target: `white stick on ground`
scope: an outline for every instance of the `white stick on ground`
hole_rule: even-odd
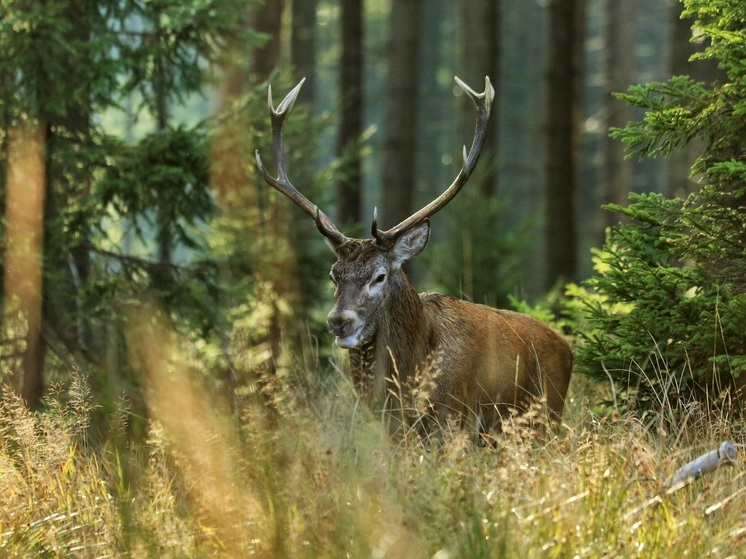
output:
[[[710,472],[725,464],[737,465],[736,458],[737,454],[735,446],[732,442],[727,441],[722,443],[718,449],[709,452],[686,464],[678,470],[664,482],[663,487],[667,489],[678,485],[682,485],[691,479],[695,479],[703,474]]]

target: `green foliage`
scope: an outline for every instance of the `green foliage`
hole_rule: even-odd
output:
[[[642,121],[629,123],[624,129],[612,129],[611,136],[621,140],[629,145],[629,155],[637,157],[644,156],[654,157],[667,155],[695,139],[711,140],[718,117],[718,112],[708,88],[686,76],[676,76],[666,83],[655,82],[641,86],[631,86],[627,94],[615,95],[632,106],[643,108],[647,111]]]
[[[746,41],[744,41],[744,22],[746,22],[746,7],[741,3],[734,3],[727,0],[682,0],[685,7],[682,17],[696,17],[693,29],[699,34],[709,39],[709,44],[703,53],[695,56],[699,58],[709,58],[717,60],[720,66],[727,74],[729,79],[737,91],[746,87],[746,69],[742,63],[746,55]],[[743,100],[735,99],[734,105],[738,112],[742,111],[744,106]],[[739,93],[736,97],[743,97]]]
[[[162,237],[159,242],[195,249],[198,243],[187,229],[209,221],[213,211],[209,187],[207,145],[205,134],[198,128],[189,130],[183,127],[159,130],[148,135],[134,144],[119,142],[108,155],[106,172],[93,188],[92,196],[101,206],[109,209],[128,221],[141,238],[143,234],[144,221],[153,230],[157,218],[163,225],[158,232]]]
[[[646,110],[644,118],[612,134],[628,144],[631,156],[664,156],[697,138],[706,146],[691,170],[703,176],[701,189],[684,200],[668,199],[656,194],[632,196],[629,207],[610,206],[611,210],[627,215],[631,223],[611,229],[603,249],[596,254],[596,275],[585,284],[594,294],[580,297],[585,300],[590,328],[583,334],[584,343],[577,353],[581,370],[596,378],[612,380],[628,404],[644,409],[659,406],[676,406],[692,398],[714,401],[730,385],[744,386],[746,366],[746,265],[746,215],[744,179],[746,175],[746,121],[742,118],[746,99],[746,73],[742,64],[746,53],[746,8],[729,2],[685,1],[688,15],[696,15],[695,30],[710,41],[704,56],[716,58],[727,75],[726,83],[706,85],[678,76],[666,82],[633,87],[621,98]]]
[[[206,79],[205,71],[224,59],[229,46],[237,44],[247,46],[258,42],[257,34],[241,23],[242,15],[255,0],[202,0],[187,2],[176,0],[143,1],[134,0],[119,15],[119,20],[110,23],[122,30],[122,41],[117,45],[118,53],[125,64],[121,77],[123,83],[119,93],[127,96],[137,92],[141,100],[140,106],[158,119],[165,119],[170,112],[172,106],[185,103],[192,93],[203,94]]]
[[[443,218],[448,220],[446,224],[445,241],[434,245],[422,255],[431,270],[430,277],[435,284],[449,293],[468,298],[476,303],[503,306],[517,284],[526,235],[526,223],[509,232],[501,231],[499,225],[505,218],[506,204],[495,197],[487,198],[475,188],[466,188],[449,206],[449,210]]]
[[[22,115],[63,117],[71,113],[71,107],[88,107],[92,105],[101,108],[113,105],[118,75],[123,69],[122,61],[111,56],[119,40],[117,32],[110,24],[107,14],[117,14],[119,2],[102,1],[97,4],[58,0],[41,5],[17,0],[3,0],[0,22],[0,66],[3,78],[0,82],[0,114],[4,120]]]

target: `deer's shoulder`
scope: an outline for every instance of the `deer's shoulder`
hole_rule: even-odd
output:
[[[432,317],[437,317],[444,321],[478,322],[486,320],[493,320],[499,316],[510,319],[515,313],[505,310],[474,303],[446,294],[435,292],[425,292],[419,294],[422,303],[426,314]]]
[[[419,294],[427,315],[431,317],[442,317],[447,321],[456,320],[473,323],[474,327],[481,329],[492,326],[506,326],[510,329],[542,331],[555,334],[553,329],[539,320],[527,314],[511,310],[497,308],[460,299],[453,296],[435,292],[425,292]],[[452,324],[449,326],[466,326],[466,324]]]

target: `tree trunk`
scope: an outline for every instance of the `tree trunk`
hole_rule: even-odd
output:
[[[165,287],[171,284],[170,270],[172,259],[173,237],[172,233],[171,212],[163,206],[159,206],[156,217],[156,233],[157,259],[160,265],[154,275],[154,284]],[[169,62],[166,56],[155,55],[154,60],[154,70],[153,81],[155,113],[155,124],[157,132],[164,133],[168,127],[169,117],[168,87],[166,72],[166,67]],[[156,18],[155,41],[162,44],[166,44],[168,40],[160,26],[160,12]]]
[[[362,184],[360,152],[360,140],[363,129],[363,0],[341,0],[342,54],[340,68],[340,88],[342,108],[338,139],[338,155],[344,159],[344,174],[338,184],[339,220],[342,226],[357,225],[361,220]]]
[[[45,332],[62,342],[56,352],[66,351],[78,357],[96,358],[91,342],[92,336],[89,319],[83,312],[83,291],[89,280],[90,256],[87,245],[89,232],[86,225],[63,219],[69,215],[70,204],[90,196],[90,174],[88,169],[77,167],[74,163],[77,147],[90,145],[90,129],[91,107],[84,103],[71,103],[62,113],[53,106],[40,106],[40,124],[36,141],[41,142],[39,149],[44,158],[40,168],[44,172],[42,198],[45,207],[38,212],[43,220],[43,258],[40,285],[41,316],[37,331],[31,332],[24,360],[24,385],[22,394],[30,408],[40,407],[44,384],[43,379],[44,359],[48,342],[42,337],[41,322],[45,327]],[[76,5],[66,12],[71,25],[63,38],[71,45],[77,45],[90,40],[90,6]],[[44,73],[38,89],[45,94],[54,88],[48,83],[43,83],[50,78]],[[83,93],[80,99],[91,99],[90,95]]]
[[[386,98],[387,107],[384,123],[384,139],[382,147],[382,208],[380,226],[387,227],[400,222],[412,213],[416,181],[415,172],[416,134],[417,130],[416,115],[418,88],[418,61],[420,44],[418,30],[420,26],[421,0],[401,0],[392,3],[390,18],[389,68]]]
[[[478,92],[482,90],[485,76],[489,76],[497,93],[499,89],[499,63],[500,49],[499,40],[500,4],[499,0],[462,0],[461,5],[462,33],[462,73],[461,78]],[[481,159],[474,176],[470,180],[479,185],[481,193],[489,198],[497,192],[497,164],[498,112],[499,100],[496,95],[492,105],[490,132],[487,138]],[[464,133],[468,136],[474,130],[474,110],[470,103],[462,103],[462,116]]]
[[[258,226],[258,186],[249,170],[254,160],[252,150],[245,140],[246,130],[251,130],[251,122],[248,111],[238,111],[229,118],[221,119],[222,124],[216,133],[212,134],[209,149],[210,173],[210,184],[214,194],[218,211],[215,222],[216,231],[230,239],[229,243],[236,247],[240,246],[240,238],[256,238]],[[249,77],[240,61],[245,55],[240,45],[232,45],[233,50],[223,60],[217,98],[219,114],[231,113],[234,104],[245,96],[249,88]],[[235,348],[231,347],[230,339],[236,326],[227,322],[221,326],[225,336],[223,341],[224,373],[227,401],[231,411],[238,417],[238,369]],[[254,260],[249,249],[241,260],[247,263],[247,267],[232,266],[220,258],[218,271],[221,283],[226,286],[240,285],[248,273],[248,264]],[[229,309],[238,304],[232,289],[221,289],[219,293],[226,298],[218,302],[222,308]],[[252,27],[250,23],[252,13],[237,14],[248,28]]]
[[[581,88],[585,10],[583,0],[553,0],[549,6],[548,106],[545,221],[545,288],[550,289],[560,281],[569,281],[575,278],[577,261],[577,233],[575,207],[576,187],[578,176],[579,127],[582,92]]]
[[[45,125],[40,122],[28,122],[10,130],[8,142],[8,154],[5,213],[4,296],[4,323],[12,329],[15,339],[24,341],[22,364],[22,377],[14,379],[16,388],[30,408],[39,407],[43,389],[43,368],[45,348],[41,333],[43,280],[44,209],[46,194]]]
[[[627,103],[614,97],[613,93],[626,91],[630,85],[636,83],[635,68],[635,51],[629,47],[635,44],[636,26],[636,2],[632,0],[605,0],[606,27],[605,64],[605,101],[606,131],[612,128],[623,128],[632,118],[631,111]],[[603,159],[601,173],[602,178],[601,197],[601,204],[627,205],[633,178],[633,163],[625,158],[624,144],[619,139],[613,139],[607,134],[602,140]],[[601,225],[598,237],[599,244],[603,243],[606,229],[619,223],[621,216],[615,212],[605,211],[601,215]]]
[[[306,81],[303,88],[303,102],[313,105],[315,99],[316,77],[316,44],[315,37],[317,0],[293,0],[292,6],[291,62],[298,78],[305,77]]]
[[[255,50],[253,58],[253,71],[256,81],[260,82],[267,79],[276,67],[280,57],[282,41],[282,15],[284,7],[284,0],[268,0],[254,12],[254,30],[268,35],[268,40],[262,47]]]
[[[262,302],[269,306],[269,313],[264,324],[267,333],[264,341],[269,349],[269,360],[263,364],[257,372],[265,403],[270,410],[274,404],[274,388],[277,373],[282,364],[282,347],[289,342],[297,344],[301,328],[296,317],[301,315],[298,265],[295,253],[294,237],[295,209],[284,197],[271,195],[269,187],[260,180],[256,186],[259,218],[252,238],[261,239],[260,243],[265,249],[252,254],[252,272],[255,284],[269,286]],[[281,62],[283,0],[269,0],[254,13],[254,29],[269,36],[268,42],[254,52],[252,73],[254,82],[268,79]],[[273,91],[275,97],[273,101],[276,107],[287,91]]]

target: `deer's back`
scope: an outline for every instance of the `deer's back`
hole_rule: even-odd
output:
[[[476,409],[492,423],[499,423],[499,415],[505,413],[508,405],[524,406],[531,396],[545,396],[550,413],[557,419],[561,414],[572,368],[572,352],[566,340],[552,328],[528,315],[472,303],[437,293],[421,294],[426,314],[432,323],[439,341],[439,375],[434,399],[440,404],[467,414]]]

